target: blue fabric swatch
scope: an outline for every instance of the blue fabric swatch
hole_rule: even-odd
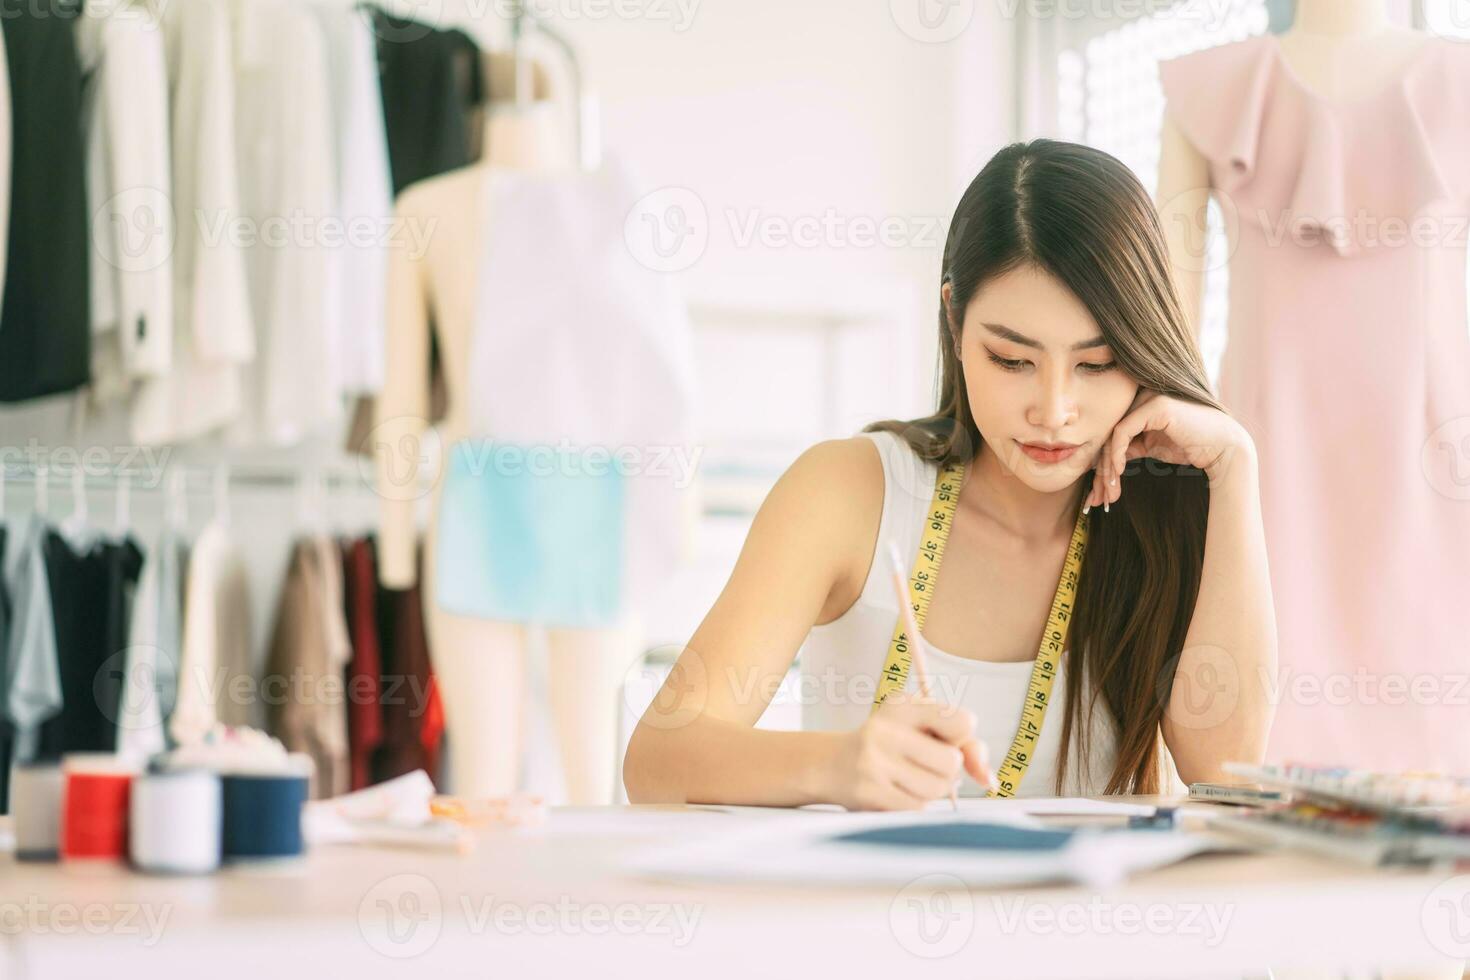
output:
[[[622,613],[625,478],[612,462],[590,463],[579,453],[561,448],[555,457],[535,454],[536,447],[520,447],[498,461],[498,452],[461,441],[452,448],[439,506],[435,600],[443,610],[459,615],[568,628],[594,628],[615,625]]]

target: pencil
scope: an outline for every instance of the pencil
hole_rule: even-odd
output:
[[[911,660],[915,673],[921,697],[930,698],[931,692],[924,649],[924,642],[920,634],[905,586],[901,560],[896,545],[892,545],[890,551],[893,567],[893,581],[901,613],[904,619],[905,631],[910,641]],[[958,812],[957,792],[951,785],[950,798],[954,810]]]

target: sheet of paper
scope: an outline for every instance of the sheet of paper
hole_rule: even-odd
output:
[[[1065,848],[1044,852],[984,849],[877,846],[836,839],[860,831],[933,826],[938,839],[945,836],[944,825],[982,819],[974,808],[965,811],[802,813],[786,809],[787,816],[737,821],[725,832],[668,839],[652,847],[633,849],[622,858],[622,870],[636,875],[664,879],[766,880],[799,883],[891,884],[911,881],[925,868],[940,863],[946,872],[969,884],[999,885],[1055,881],[1083,881],[1100,886],[1118,881],[1134,870],[1170,863],[1215,846],[1209,837],[1187,833],[1119,830],[1079,832]],[[1033,816],[1013,807],[982,818],[987,821],[1036,830],[1046,826]]]
[[[725,825],[730,817],[713,808],[677,806],[559,806],[550,808],[545,825],[523,829],[527,833],[625,836],[644,836],[665,837],[691,827],[705,828]],[[792,810],[786,809],[778,812],[790,815]],[[742,808],[758,810],[763,808]]]
[[[746,814],[754,816],[767,815],[775,816],[797,814],[807,812],[823,812],[827,813],[838,812],[846,812],[843,808],[835,804],[814,804],[798,807],[777,807],[725,804],[689,804],[690,809],[708,810],[736,814]]]
[[[961,812],[971,816],[984,817],[995,814],[1024,814],[1030,816],[1109,816],[1120,817],[1153,815],[1155,806],[1123,801],[1101,800],[1079,797],[996,798],[974,797],[961,797],[958,802]],[[949,800],[937,800],[928,804],[927,811],[946,810],[953,811]]]
[[[958,801],[960,812],[970,816],[984,817],[1001,816],[1107,816],[1120,817],[1153,815],[1155,808],[1151,805],[1130,802],[1073,797],[1006,798],[961,797]],[[696,807],[735,813],[786,815],[805,812],[818,813],[846,812],[837,804],[813,804],[796,808],[786,808],[713,804],[700,804]],[[954,812],[948,798],[930,802],[923,812]]]

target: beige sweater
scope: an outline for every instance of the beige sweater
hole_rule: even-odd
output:
[[[349,748],[343,672],[351,653],[344,612],[341,561],[337,546],[327,537],[316,535],[299,539],[293,548],[281,594],[262,689],[266,704],[269,731],[290,750],[308,753],[316,764],[311,797],[319,799],[339,795],[349,790]]]

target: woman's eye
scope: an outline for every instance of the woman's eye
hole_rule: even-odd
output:
[[[1020,371],[1031,363],[1025,359],[1005,359],[987,350],[988,358],[998,366],[1007,371]],[[1115,360],[1103,363],[1083,362],[1078,364],[1078,369],[1088,374],[1101,374],[1111,370],[1117,366]]]
[[[1019,371],[1030,362],[1023,360],[1014,360],[1002,358],[993,353],[987,352],[989,359],[998,366],[1005,370],[1012,371]]]

